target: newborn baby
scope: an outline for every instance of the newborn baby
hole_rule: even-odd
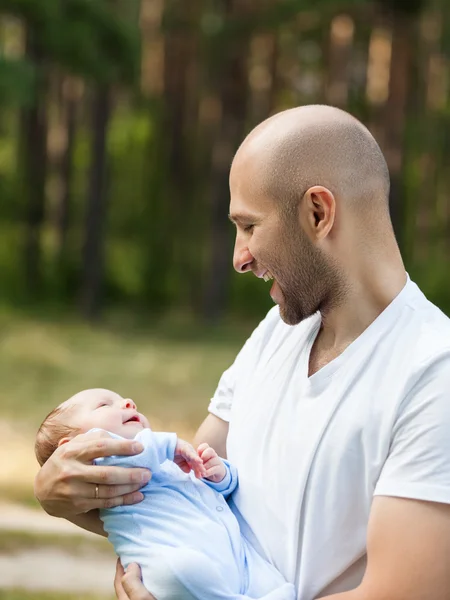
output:
[[[238,600],[253,599],[276,600],[295,600],[295,590],[270,563],[263,559],[241,534],[237,520],[225,500],[238,484],[236,469],[226,461],[219,458],[215,451],[205,443],[196,450],[188,443],[177,438],[176,433],[153,433],[146,418],[138,412],[133,401],[108,390],[94,389],[80,392],[62,404],[48,415],[38,431],[35,448],[38,461],[42,465],[59,446],[78,434],[101,429],[114,438],[136,439],[144,446],[143,452],[135,456],[116,456],[96,459],[96,464],[149,468],[153,472],[152,480],[141,489],[145,499],[137,505],[116,507],[99,511],[105,529],[124,568],[134,561],[141,566],[143,582],[150,593],[158,600]]]

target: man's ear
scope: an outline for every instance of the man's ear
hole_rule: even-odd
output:
[[[336,202],[333,193],[328,189],[322,186],[313,186],[306,191],[303,197],[300,207],[300,218],[302,227],[312,241],[319,241],[325,238],[330,232],[335,222]]]
[[[68,437],[63,437],[58,443],[58,447],[59,447],[64,444],[70,441],[72,439]]]

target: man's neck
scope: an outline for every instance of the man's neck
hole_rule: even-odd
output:
[[[310,375],[338,356],[369,327],[372,322],[379,316],[403,289],[408,279],[402,263],[398,265],[383,269],[375,268],[366,270],[362,276],[353,280],[340,304],[322,316],[321,328],[313,346],[310,357]]]

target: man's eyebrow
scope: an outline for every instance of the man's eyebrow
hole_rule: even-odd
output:
[[[229,220],[233,223],[244,222],[251,222],[255,221],[255,217],[253,216],[242,213],[236,213],[234,214],[229,214],[228,216]]]

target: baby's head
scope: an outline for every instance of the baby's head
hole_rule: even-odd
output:
[[[137,412],[136,406],[132,400],[123,398],[114,392],[103,389],[90,389],[78,393],[60,405],[47,416],[38,430],[35,446],[36,457],[40,465],[44,464],[57,448],[77,435],[88,431],[93,428],[100,428],[119,435],[128,439],[133,439],[139,431],[149,427],[149,422],[143,415]]]

